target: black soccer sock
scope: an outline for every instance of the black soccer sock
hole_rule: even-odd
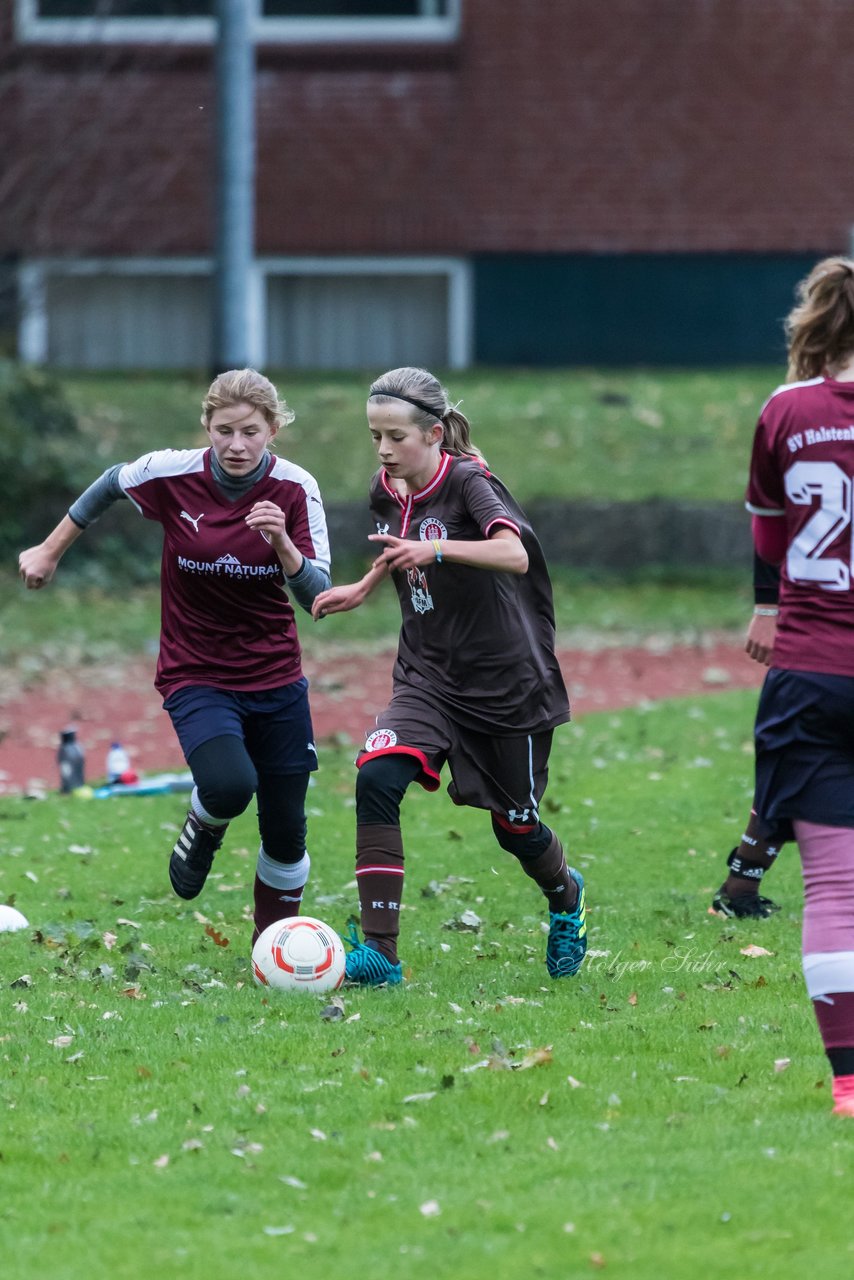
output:
[[[730,871],[721,889],[730,898],[753,894],[758,894],[761,881],[766,871],[771,867],[779,852],[778,847],[765,841],[759,833],[757,815],[751,811],[749,822],[738,847],[732,850],[727,861]]]
[[[570,875],[562,846],[557,836],[542,822],[531,828],[515,828],[493,813],[492,818],[493,830],[500,845],[517,858],[526,875],[534,880],[548,900],[550,910],[557,913],[572,912],[578,900],[578,886]]]

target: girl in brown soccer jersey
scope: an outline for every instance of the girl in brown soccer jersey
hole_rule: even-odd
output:
[[[399,595],[402,622],[390,705],[381,713],[358,758],[356,872],[365,942],[353,937],[347,960],[347,979],[363,985],[398,984],[403,974],[396,950],[405,864],[399,817],[401,798],[414,780],[428,790],[438,789],[442,765],[449,764],[450,793],[456,802],[489,811],[497,842],[516,858],[546,896],[551,916],[545,963],[554,979],[577,973],[586,950],[585,898],[582,875],[568,867],[559,839],[540,819],[539,804],[545,789],[553,729],[569,719],[568,697],[555,655],[551,587],[542,550],[525,515],[471,443],[469,425],[434,375],[420,368],[400,368],[386,373],[371,385],[367,408],[370,431],[381,465],[371,484],[370,503],[379,555],[362,581],[320,592],[312,608],[315,617],[356,608],[390,574]]]
[[[747,497],[757,553],[766,561],[781,564],[780,608],[771,666],[761,693],[756,722],[756,810],[761,835],[775,842],[795,837],[800,851],[804,877],[803,970],[832,1072],[835,1113],[854,1117],[854,642],[854,291],[854,260],[831,258],[819,262],[799,286],[797,303],[787,319],[789,381],[774,392],[763,407],[755,433]]]
[[[255,935],[277,919],[298,913],[310,866],[306,845],[305,794],[317,758],[291,597],[307,611],[319,590],[329,586],[329,548],[323,507],[315,479],[300,467],[270,453],[277,431],[294,417],[269,380],[251,368],[219,374],[204,397],[202,419],[210,447],[152,452],[130,463],[111,466],[75,503],[47,540],[19,555],[20,575],[29,589],[43,588],[52,578],[64,552],[116,499],[129,498],[142,515],[161,524],[164,536],[161,575],[161,636],[155,684],[163,699],[195,781],[190,808],[170,859],[170,880],[178,896],[190,900],[200,893],[229,821],[244,811],[256,794],[261,839],[254,886]]]

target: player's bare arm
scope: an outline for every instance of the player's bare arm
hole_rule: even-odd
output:
[[[266,535],[277,554],[285,573],[291,576],[299,572],[303,561],[303,556],[291,539],[287,531],[285,512],[276,504],[268,500],[255,503],[245,518],[247,525]]]
[[[753,613],[747,633],[745,647],[745,651],[753,660],[769,666],[773,649],[777,623],[777,615],[775,606],[773,613],[768,609],[761,613]]]
[[[388,571],[386,567],[375,563],[368,572],[359,582],[334,587],[318,594],[313,603],[311,611],[313,617],[317,620],[329,614],[350,611],[360,606],[368,596],[387,575]]]
[[[450,562],[501,572],[524,574],[528,568],[528,557],[520,538],[509,528],[498,528],[490,538],[478,541],[447,540],[442,538],[437,547],[434,541],[413,541],[386,534],[369,535],[371,541],[383,544],[384,548],[376,563],[385,563],[390,570],[401,570],[429,565],[441,558]]]
[[[19,574],[28,589],[39,589],[45,586],[53,577],[64,553],[81,534],[83,530],[66,515],[43,542],[20,553],[19,558]]]

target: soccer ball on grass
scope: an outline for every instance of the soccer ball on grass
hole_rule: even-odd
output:
[[[267,927],[259,936],[252,950],[252,965],[255,981],[260,985],[288,991],[324,992],[337,989],[345,978],[345,951],[340,937],[330,926],[318,919],[306,915],[279,920]]]

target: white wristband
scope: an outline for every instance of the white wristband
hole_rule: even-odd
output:
[[[771,607],[755,606],[753,611],[755,616],[776,617],[779,612],[779,608],[776,606]]]

